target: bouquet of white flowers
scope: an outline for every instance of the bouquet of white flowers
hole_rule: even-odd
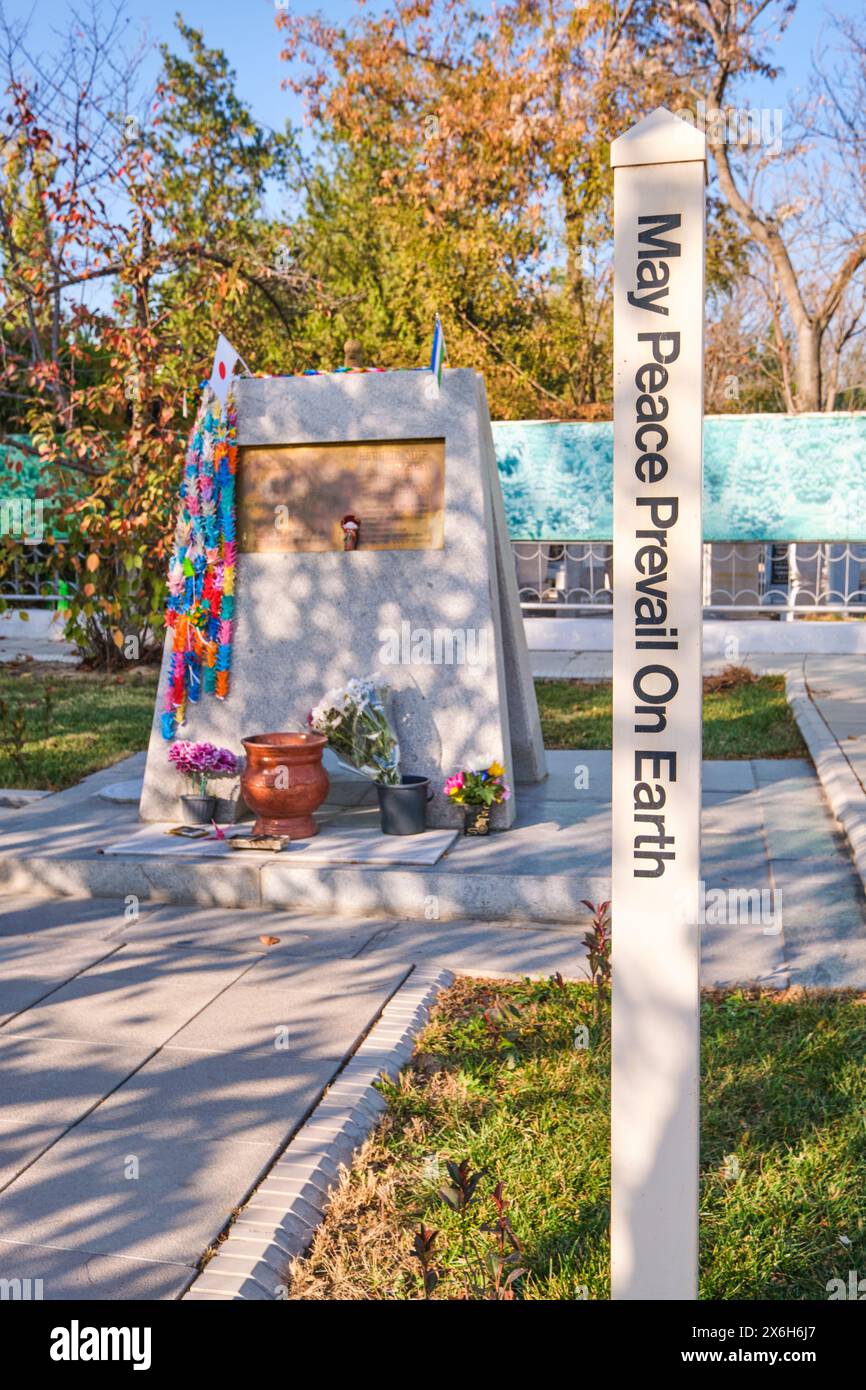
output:
[[[325,735],[334,751],[355,769],[379,783],[392,786],[400,784],[399,745],[385,709],[386,688],[376,674],[368,677],[351,679],[345,688],[337,688],[326,693],[307,717],[308,726],[314,731]]]

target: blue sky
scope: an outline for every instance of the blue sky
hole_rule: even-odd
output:
[[[239,92],[263,124],[280,128],[288,117],[296,126],[302,120],[299,100],[279,86],[287,68],[279,59],[279,36],[275,26],[276,0],[173,0],[127,0],[131,29],[146,32],[154,42],[172,40],[174,15],[179,9],[188,23],[203,30],[208,44],[225,49],[237,72]],[[776,84],[757,82],[743,97],[759,105],[784,107],[788,96],[807,82],[812,49],[829,11],[854,16],[863,11],[863,0],[833,0],[829,5],[820,0],[801,0],[796,15],[778,50],[778,60],[786,75]],[[56,33],[66,31],[68,19],[67,0],[1,0],[7,15],[17,19],[31,17],[31,40],[38,47],[54,48]],[[325,0],[319,5],[289,0],[296,13],[320,8],[329,19],[345,20],[358,10],[356,0]],[[386,0],[367,0],[366,12],[385,7]]]

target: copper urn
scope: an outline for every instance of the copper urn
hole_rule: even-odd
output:
[[[329,787],[328,776],[322,764],[322,755],[328,739],[319,733],[262,733],[242,740],[246,755],[246,763],[241,776],[241,791],[244,801],[256,817],[253,834],[289,836],[293,839],[306,839],[319,831],[312,814],[324,801]]]

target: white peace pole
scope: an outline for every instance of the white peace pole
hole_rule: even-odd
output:
[[[703,379],[705,137],[689,124],[660,107],[613,142],[615,245],[614,322],[614,596],[613,731],[612,1295],[614,1299],[692,1299],[697,1298],[699,1038],[699,940],[697,904],[700,866],[702,574],[701,498]]]

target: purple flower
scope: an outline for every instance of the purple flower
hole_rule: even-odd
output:
[[[238,768],[238,759],[229,749],[217,747],[207,741],[197,742],[180,740],[174,742],[168,750],[168,758],[182,775],[202,781],[209,775],[216,776],[234,775]]]

